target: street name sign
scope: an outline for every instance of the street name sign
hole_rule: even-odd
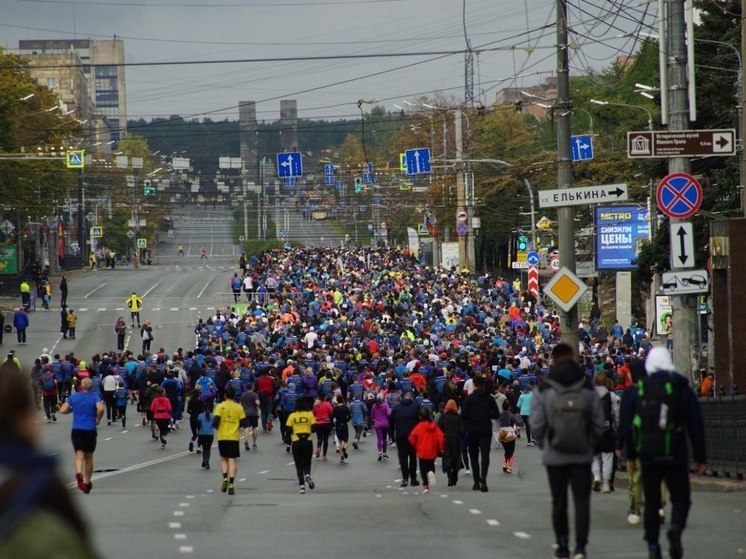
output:
[[[511,268],[514,269],[528,269],[530,268],[530,264],[526,261],[521,262],[515,261],[511,263]]]
[[[693,268],[695,264],[694,259],[694,251],[693,224],[689,222],[672,222],[670,225],[670,247],[671,265],[675,268]]]
[[[633,131],[627,132],[627,152],[628,158],[656,158],[679,157],[708,156],[731,156],[736,154],[736,129],[713,129],[711,130],[652,131]]]
[[[709,278],[706,270],[686,270],[682,271],[678,271],[663,273],[661,287],[664,294],[669,295],[681,295],[702,293],[706,293],[709,289]]]
[[[540,208],[558,207],[591,204],[616,202],[628,200],[628,191],[626,182],[620,184],[616,184],[571,188],[564,189],[544,190],[539,190],[539,204]]]

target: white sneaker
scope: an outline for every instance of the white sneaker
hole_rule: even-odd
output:
[[[602,486],[601,493],[611,493],[611,489],[609,484],[605,484]]]
[[[428,483],[428,487],[435,487],[437,482],[436,475],[435,477],[435,472],[432,471],[428,471],[427,476]]]
[[[468,476],[472,474],[471,473],[469,469],[465,469],[465,470],[464,474]]]
[[[641,521],[641,517],[638,513],[630,512],[628,516],[627,520],[630,525],[639,525]]]

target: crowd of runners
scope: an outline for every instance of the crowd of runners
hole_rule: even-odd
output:
[[[138,420],[165,449],[170,431],[189,429],[188,451],[202,453],[202,468],[210,469],[213,443],[217,438],[222,491],[232,494],[240,450],[253,452],[277,427],[286,452],[293,455],[301,495],[316,486],[311,476],[312,460],[347,462],[365,437],[375,438],[377,461],[385,461],[395,452],[401,471],[401,487],[420,486],[426,494],[437,481],[436,460],[451,487],[465,474],[476,491],[487,492],[491,450],[500,447],[502,472],[509,476],[514,469],[518,443],[543,446],[554,498],[555,531],[559,528],[556,557],[584,558],[587,532],[580,514],[576,552],[570,555],[560,492],[576,486],[571,474],[552,474],[555,456],[546,456],[548,441],[560,449],[561,429],[545,410],[544,386],[553,386],[562,402],[566,391],[553,375],[582,381],[594,395],[593,408],[598,429],[587,425],[588,448],[579,454],[593,464],[589,489],[604,493],[614,492],[615,472],[634,454],[632,428],[626,429],[624,396],[636,388],[644,375],[643,359],[653,348],[643,329],[623,330],[615,323],[608,333],[596,315],[581,324],[580,362],[573,360],[574,349],[560,344],[560,318],[517,284],[489,275],[424,267],[406,251],[372,250],[293,249],[242,259],[229,280],[237,305],[216,310],[194,326],[195,346],[188,350],[133,353],[121,349],[121,324],[118,330],[118,350],[95,354],[86,361],[75,355],[41,355],[31,374],[48,421],[55,422],[57,410],[76,413],[75,393],[100,395],[86,418],[118,423],[126,430],[134,409],[140,416]],[[79,489],[90,492],[94,440],[78,434],[72,437],[81,458],[76,476]],[[635,525],[642,521],[643,502],[641,477],[632,475],[628,521]],[[664,359],[649,373],[673,369]],[[695,460],[705,462],[701,446],[695,443]],[[557,366],[572,359],[575,368],[569,372]],[[657,541],[657,533],[648,539],[655,558]],[[670,500],[685,498],[674,489]],[[652,530],[646,509],[646,533]]]

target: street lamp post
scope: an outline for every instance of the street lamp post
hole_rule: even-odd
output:
[[[643,106],[618,102],[613,102],[594,99],[590,99],[590,103],[601,106],[613,106],[633,108],[645,111],[648,117],[647,122],[647,128],[650,132],[653,130],[652,119],[652,114],[650,110]]]

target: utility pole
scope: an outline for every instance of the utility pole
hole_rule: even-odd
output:
[[[531,228],[531,234],[532,250],[538,251],[537,237],[536,230],[537,228],[536,223],[535,203],[533,190],[532,186],[530,182],[527,178],[524,178],[524,182],[527,188],[529,194],[530,204]]]
[[[685,0],[669,0],[666,37],[668,54],[667,65],[669,89],[660,93],[668,96],[668,130],[675,131],[688,129],[687,76],[687,56],[685,30]],[[692,356],[697,346],[696,331],[696,296],[673,296],[671,300],[673,316],[673,359],[675,367],[683,375],[692,380],[693,362]],[[668,169],[669,173],[683,172],[687,174],[690,170],[690,160],[685,157],[673,157],[669,159]],[[672,270],[676,270],[676,260],[672,259]]]
[[[81,257],[82,267],[85,268],[88,256],[84,223],[84,218],[83,214],[84,210],[84,169],[80,168],[78,176],[78,191],[77,214],[78,239],[79,249]],[[20,237],[20,228],[18,234]]]
[[[556,103],[557,125],[557,169],[558,189],[570,188],[572,180],[571,155],[571,106],[569,80],[567,0],[557,0],[557,68],[558,86]],[[575,210],[573,206],[565,206],[558,209],[559,233],[559,250],[560,264],[574,273],[576,268],[575,249]],[[562,341],[570,345],[576,353],[579,347],[578,326],[578,311],[576,306],[567,312],[560,310]]]
[[[454,111],[455,117],[456,160],[456,174],[457,206],[457,211],[465,210],[466,199],[464,173],[463,148],[462,112],[460,108]],[[459,261],[459,267],[462,268],[468,267],[468,258],[467,239],[466,235],[458,235]]]

